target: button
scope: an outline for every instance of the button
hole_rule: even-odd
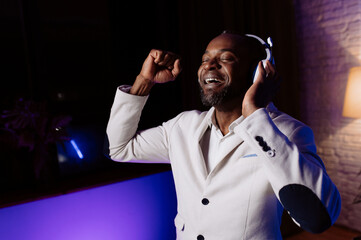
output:
[[[267,152],[271,150],[271,148],[269,146],[265,145],[266,146],[262,146],[264,147],[262,148],[264,152]]]
[[[258,142],[261,147],[263,147],[267,146],[266,142],[264,141],[262,137],[258,136],[257,135],[255,139],[258,141]]]
[[[275,150],[268,150],[267,153],[269,157],[273,157],[277,154],[275,154]]]
[[[204,240],[205,239],[203,235],[198,235],[197,238],[197,240]]]
[[[259,142],[263,142],[263,138],[259,136],[256,136],[255,139]]]
[[[203,198],[201,202],[202,202],[203,205],[208,205],[209,204],[209,200],[207,198]]]

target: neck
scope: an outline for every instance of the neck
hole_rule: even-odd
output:
[[[238,103],[240,102],[238,101],[233,101],[233,102],[225,104],[224,103],[217,106],[215,106],[215,118],[218,125],[223,135],[226,135],[229,131],[229,127],[232,122],[239,118],[242,114],[242,105]],[[240,103],[242,103],[241,100]]]

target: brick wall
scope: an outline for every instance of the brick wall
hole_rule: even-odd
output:
[[[361,183],[361,175],[357,175],[361,169],[361,119],[350,119],[342,116],[342,109],[349,68],[361,65],[361,0],[294,0],[297,32],[297,42],[299,54],[300,85],[302,102],[301,111],[302,120],[313,128],[319,154],[324,161],[328,172],[340,191],[342,199],[342,210],[337,224],[361,231],[361,204],[352,204]]]

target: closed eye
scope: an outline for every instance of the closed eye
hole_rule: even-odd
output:
[[[228,62],[233,61],[235,60],[232,58],[221,58],[220,60],[224,62]]]
[[[232,53],[228,52],[223,53],[220,57],[220,60],[224,62],[236,61],[235,60],[235,58]]]

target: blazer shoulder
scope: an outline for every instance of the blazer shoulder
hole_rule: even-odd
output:
[[[289,137],[291,136],[296,132],[302,131],[303,132],[307,132],[313,134],[312,130],[309,126],[304,123],[285,113],[278,110],[275,112],[271,112],[270,115],[272,119],[272,120],[275,124],[285,135]]]
[[[196,110],[192,110],[190,111],[186,111],[180,114],[182,115],[180,119],[182,124],[182,125],[186,125],[190,126],[195,125],[200,125],[205,119],[208,112],[203,112]]]
[[[179,114],[174,118],[165,123],[166,125],[179,126],[180,128],[184,128],[188,131],[189,131],[194,128],[198,128],[201,124],[202,125],[206,118],[206,116],[208,112],[203,112],[196,110],[193,110],[189,111],[185,111]]]

